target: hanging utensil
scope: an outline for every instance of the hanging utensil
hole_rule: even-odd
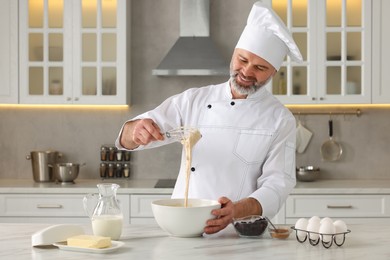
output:
[[[304,152],[310,141],[313,135],[313,133],[305,127],[302,124],[300,120],[299,119],[296,129],[296,151],[299,153],[304,153]]]
[[[323,160],[328,161],[334,161],[339,160],[342,154],[342,149],[341,145],[337,142],[333,140],[333,121],[330,119],[328,123],[329,125],[329,140],[325,141],[322,145],[320,150]]]

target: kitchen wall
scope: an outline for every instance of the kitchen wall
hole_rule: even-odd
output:
[[[132,100],[130,109],[81,108],[38,108],[0,107],[0,181],[7,178],[32,179],[31,162],[25,158],[30,151],[37,150],[54,149],[63,153],[66,161],[86,162],[86,166],[81,169],[80,178],[98,178],[99,150],[101,145],[113,143],[123,122],[128,118],[152,108],[162,102],[165,98],[189,88],[226,81],[227,77],[162,77],[152,76],[151,70],[156,67],[164,56],[175,42],[179,34],[179,0],[156,1],[152,0],[131,0],[131,43],[129,47],[132,56],[131,63],[132,72],[129,76]],[[390,110],[362,109],[363,113],[361,117],[337,115],[333,115],[335,139],[343,145],[343,158],[337,162],[322,162],[320,155],[320,145],[328,138],[327,122],[330,117],[312,115],[299,117],[304,125],[315,133],[305,153],[297,155],[297,165],[316,165],[322,169],[322,178],[343,179],[347,178],[368,179],[390,179],[390,150],[389,146]],[[221,55],[229,61],[234,47],[245,24],[248,13],[254,1],[220,0],[212,0],[210,9],[211,17],[211,34],[217,46],[221,47]],[[132,178],[175,178],[178,170],[181,147],[180,143],[151,150],[132,153]]]

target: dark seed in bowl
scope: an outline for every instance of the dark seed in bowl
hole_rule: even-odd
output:
[[[234,225],[236,229],[241,235],[246,236],[258,236],[262,235],[267,227],[268,223],[265,219],[258,219],[252,222],[242,221],[236,221]]]

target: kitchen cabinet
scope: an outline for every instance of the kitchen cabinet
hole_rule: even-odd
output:
[[[383,0],[379,0],[377,1],[373,1],[373,11],[376,15],[373,16],[373,46],[372,50],[373,64],[372,77],[373,99],[373,103],[380,104],[386,103],[386,104],[390,103],[390,89],[388,86],[388,82],[390,82],[390,74],[387,72],[390,70],[390,66],[388,62],[388,58],[390,57],[390,50],[388,47],[390,44],[390,31],[388,28],[388,24],[390,24],[390,16],[387,14],[390,9],[390,2]]]
[[[280,100],[286,104],[320,104],[371,103],[371,30],[372,0],[349,1],[345,0],[306,0],[302,1],[269,0],[267,1],[291,31],[292,35],[301,51],[303,58],[303,63],[296,63],[288,57],[267,88]]]
[[[340,218],[348,223],[362,223],[362,224],[370,222],[381,223],[390,223],[390,195],[382,194],[375,194],[353,195],[349,194],[331,195],[306,194],[304,195],[290,195],[287,200],[285,209],[286,223],[294,224],[299,218],[309,218],[313,216],[325,217],[329,217],[335,220]]]
[[[320,180],[313,182],[298,182],[279,212],[272,220],[276,224],[295,224],[296,220],[302,217],[309,218],[316,215],[320,217],[330,217],[334,219],[342,219],[349,224],[374,222],[390,224],[390,180]],[[88,193],[96,193],[96,184],[102,180],[80,180],[73,185],[61,185],[54,183],[35,183],[31,180],[1,180],[0,185],[0,222],[71,223],[90,223],[83,208],[82,199]],[[152,201],[160,199],[170,199],[173,189],[161,188],[154,188],[157,180],[127,180],[118,183],[121,187],[117,195],[124,218],[124,224],[146,224],[155,223],[151,206]]]
[[[0,194],[0,222],[23,222],[40,223],[44,222],[51,223],[89,223],[89,219],[84,210],[82,201],[85,194],[77,194],[73,193],[61,194],[13,194]],[[153,214],[151,206],[152,201],[160,199],[167,199],[171,198],[171,194],[162,194],[157,193],[153,194],[132,194],[128,195],[122,194],[116,194],[124,217],[124,224],[147,224],[156,223]]]
[[[18,103],[18,48],[17,50],[18,42],[18,19],[17,21],[18,2],[11,0],[0,0],[0,35],[2,35],[3,39],[0,43],[0,80],[1,78],[0,87],[0,103],[5,104],[14,104]]]
[[[25,104],[91,104],[118,105],[127,103],[127,85],[129,81],[127,70],[127,22],[130,4],[125,0],[19,0],[19,39],[20,103]]]
[[[133,224],[149,224],[156,223],[152,210],[151,205],[152,201],[162,199],[167,199],[171,198],[171,194],[136,194],[130,196],[130,204],[131,208],[130,213],[130,223]]]
[[[90,220],[86,214],[83,207],[83,198],[86,194],[52,194],[48,193],[36,194],[0,194],[0,222],[37,223],[90,223]],[[117,195],[124,217],[124,225],[129,224],[130,209],[129,204],[129,195]]]

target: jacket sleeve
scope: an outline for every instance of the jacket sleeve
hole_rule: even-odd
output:
[[[253,192],[250,196],[258,200],[263,208],[263,215],[271,218],[275,216],[283,205],[289,194],[295,186],[296,182],[295,169],[296,171],[295,160],[296,126],[295,118],[289,113],[282,122],[273,141],[262,168],[262,174],[257,180],[257,190]]]
[[[163,133],[168,130],[176,128],[182,126],[183,122],[182,121],[181,106],[183,102],[188,99],[188,95],[193,91],[191,89],[179,94],[175,95],[167,99],[162,103],[154,109],[139,115],[127,121],[123,124],[121,128],[118,136],[115,142],[116,147],[119,149],[125,150],[125,148],[121,146],[119,141],[123,130],[124,125],[129,121],[133,121],[139,119],[151,118],[160,128]],[[174,142],[166,137],[164,141],[152,142],[144,146],[140,146],[133,150],[139,150],[153,148],[168,144]]]

